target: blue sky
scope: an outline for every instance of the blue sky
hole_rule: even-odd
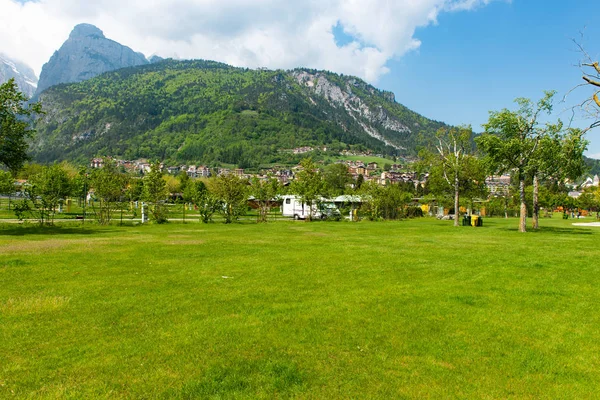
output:
[[[395,92],[397,101],[428,117],[453,124],[471,124],[475,130],[481,130],[481,126],[487,119],[489,111],[512,107],[516,97],[540,98],[545,90],[558,90],[555,117],[568,121],[572,115],[567,109],[591,93],[586,89],[579,89],[570,95],[566,104],[561,102],[564,95],[582,81],[579,68],[575,66],[581,58],[572,39],[579,39],[580,32],[584,32],[583,43],[592,56],[600,55],[600,9],[598,1],[584,0],[513,0],[512,3],[495,2],[470,12],[441,14],[438,19],[438,24],[418,29],[414,36],[423,42],[419,49],[405,54],[402,58],[388,62],[390,73],[380,79],[377,86]],[[600,128],[588,133],[589,146],[588,154],[600,158]],[[580,127],[588,126],[590,121],[579,118],[574,124]]]

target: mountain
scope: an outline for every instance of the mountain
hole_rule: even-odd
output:
[[[584,157],[584,161],[588,170],[587,173],[588,174],[592,176],[596,175],[600,175],[600,160],[586,157]]]
[[[40,93],[49,87],[62,83],[80,82],[110,71],[126,67],[144,65],[150,63],[143,54],[135,52],[131,49],[105,37],[101,30],[91,24],[80,24],[75,27],[67,40],[42,68],[36,94]]]
[[[445,124],[427,119],[396,102],[392,93],[379,90],[357,78],[328,72],[303,69],[288,71],[253,70],[233,67],[212,61],[176,61],[170,59],[148,65],[117,70],[77,84],[55,86],[44,92],[40,98],[46,113],[37,125],[38,135],[31,147],[34,158],[42,163],[66,159],[86,163],[90,157],[108,155],[131,159],[144,158],[165,160],[170,162],[225,163],[247,167],[267,163],[295,163],[301,157],[293,154],[292,149],[305,146],[317,147],[326,146],[329,151],[349,148],[391,155],[412,155],[422,138],[432,135]]]
[[[38,80],[33,70],[26,65],[10,58],[0,53],[0,84],[4,83],[10,79],[14,78],[19,90],[31,98],[37,89]]]

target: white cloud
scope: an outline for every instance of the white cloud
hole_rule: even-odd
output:
[[[27,63],[39,74],[42,66],[66,39],[74,25],[85,22],[98,26],[108,37],[147,55],[155,54],[171,57],[210,59],[247,67],[291,68],[301,66],[323,69],[360,76],[373,83],[388,71],[387,62],[419,47],[420,43],[414,36],[415,28],[435,23],[440,13],[469,10],[485,5],[491,0],[249,0],[44,0],[24,2],[15,0],[0,0],[0,51]],[[339,24],[355,41],[341,47],[337,47],[332,28]]]

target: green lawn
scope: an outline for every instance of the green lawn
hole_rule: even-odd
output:
[[[551,398],[596,399],[600,390],[600,228],[573,228],[571,220],[543,219],[541,232],[517,233],[517,220],[486,219],[484,228],[452,228],[451,222],[428,219],[381,223],[278,222],[267,224],[175,224],[109,228],[71,226],[43,229],[6,224],[0,227],[0,398],[109,398],[216,398],[329,398],[460,398],[464,399]]]

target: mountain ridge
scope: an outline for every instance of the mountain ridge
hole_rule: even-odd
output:
[[[98,155],[120,156],[127,159],[150,158],[180,162],[224,163],[249,166],[265,163],[294,161],[285,150],[303,146],[327,146],[331,149],[352,147],[395,156],[413,154],[421,134],[430,135],[445,124],[425,118],[396,102],[392,93],[379,90],[358,78],[309,69],[281,70],[253,70],[205,60],[165,61],[112,71],[80,83],[54,86],[43,93],[41,99],[47,114],[38,122],[38,137],[32,144],[32,153],[38,161],[49,162],[65,159],[82,161]]]

